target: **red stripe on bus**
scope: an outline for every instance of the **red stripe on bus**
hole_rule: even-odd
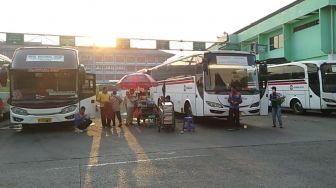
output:
[[[271,82],[273,83],[269,83],[269,85],[295,85],[304,84],[308,84],[305,82]]]
[[[166,82],[166,85],[172,85],[177,84],[181,84],[194,83],[193,81],[175,81],[173,82],[169,81],[171,82]],[[162,85],[164,84],[159,84]]]

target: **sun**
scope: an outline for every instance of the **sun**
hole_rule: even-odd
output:
[[[115,47],[116,45],[116,38],[113,34],[101,33],[94,33],[96,34],[92,35],[93,44],[94,46],[103,47]]]

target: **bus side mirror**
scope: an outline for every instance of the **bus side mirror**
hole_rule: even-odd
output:
[[[0,83],[2,87],[6,87],[7,86],[8,74],[8,68],[6,66],[2,66],[0,70]]]

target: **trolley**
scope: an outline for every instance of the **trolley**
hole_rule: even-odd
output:
[[[162,129],[171,130],[169,131],[174,131],[175,129],[175,121],[174,110],[174,106],[172,102],[162,102],[159,106],[160,112],[159,110],[158,127],[158,132],[162,131],[160,130]]]

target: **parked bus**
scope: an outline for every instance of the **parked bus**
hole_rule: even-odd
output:
[[[3,114],[5,114],[9,113],[9,106],[7,102],[7,101],[9,97],[9,79],[5,79],[8,78],[7,71],[6,71],[11,62],[11,59],[6,56],[0,54],[0,68],[2,72],[3,70],[3,75],[6,78],[2,79],[4,81],[0,83],[0,102],[2,106],[1,105],[0,113],[0,117],[3,117]]]
[[[336,61],[324,61],[307,61],[287,63],[278,65],[268,66],[268,87],[270,91],[273,86],[277,86],[277,91],[286,96],[285,100],[281,107],[293,109],[294,113],[301,114],[308,110],[319,110],[326,114],[330,114],[331,112],[336,110]]]
[[[260,115],[261,105],[260,99],[264,94],[260,95],[258,79],[258,71],[254,55],[246,52],[230,51],[217,51],[211,52],[207,51],[193,54],[188,56],[169,61],[148,70],[152,77],[159,82],[159,86],[150,89],[151,97],[153,100],[157,100],[163,95],[163,91],[170,97],[175,106],[175,111],[196,117],[202,117],[206,116],[213,117],[229,117],[229,109],[228,96],[232,85],[237,86],[242,95],[242,102],[240,105],[240,111],[242,116],[256,115]],[[264,110],[263,116],[269,112]],[[263,108],[268,108],[268,103],[264,103],[267,104]]]
[[[10,119],[12,123],[19,123],[25,126],[32,124],[66,122],[73,121],[75,113],[79,110],[80,106],[85,106],[88,114],[93,118],[95,117],[95,94],[96,90],[95,79],[95,74],[90,74],[85,72],[84,66],[79,64],[77,50],[68,48],[48,47],[27,47],[23,48],[19,48],[15,51],[12,62],[8,69],[10,81],[10,97],[8,101],[10,105]]]

